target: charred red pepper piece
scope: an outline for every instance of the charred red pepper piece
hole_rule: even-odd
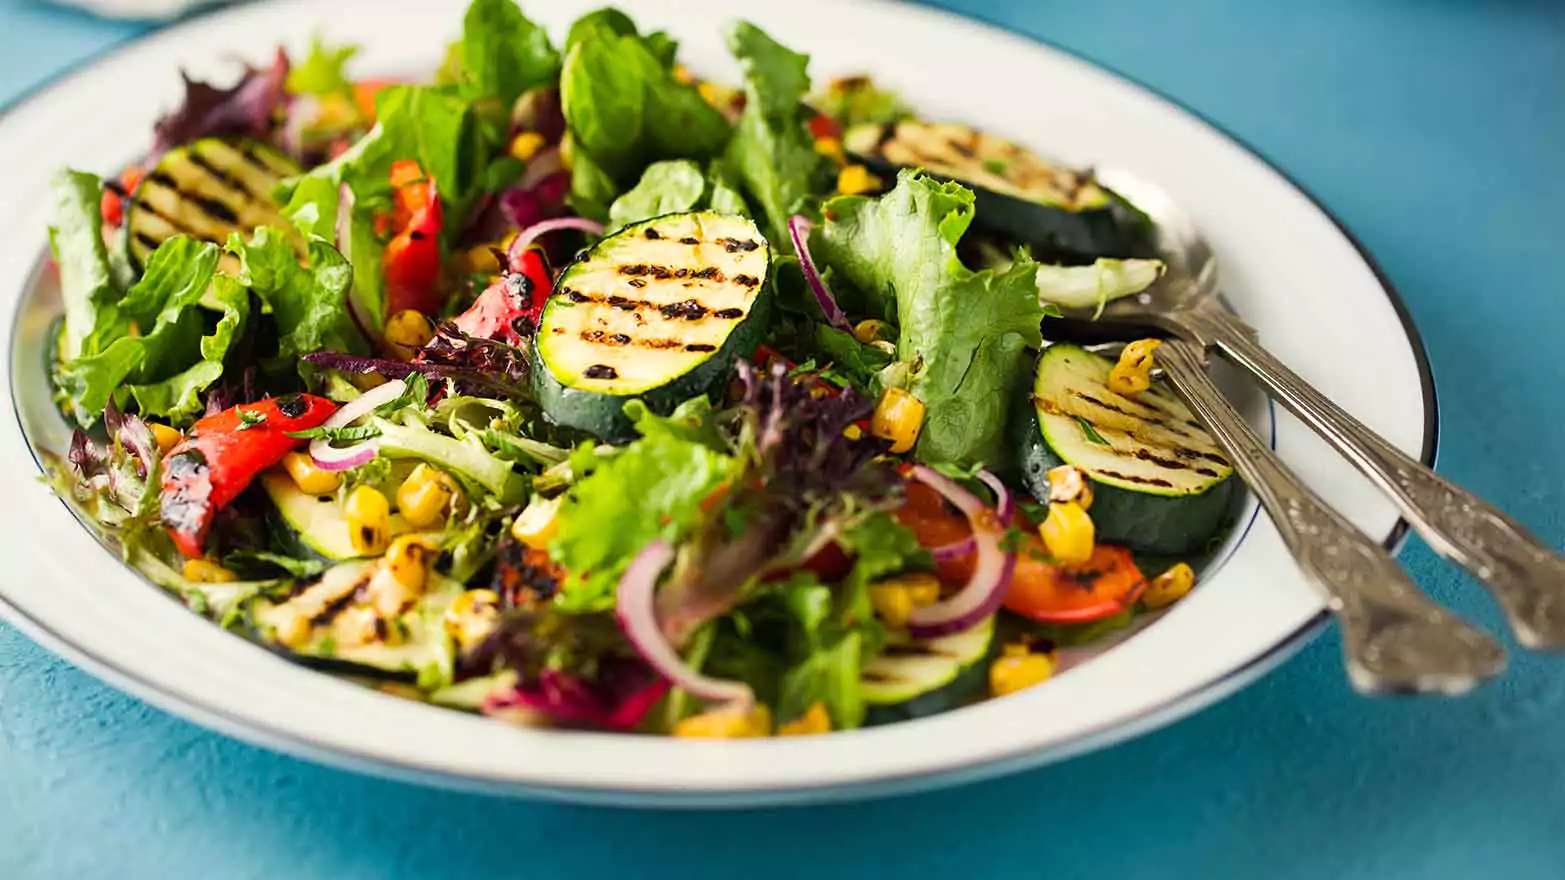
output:
[[[243,404],[196,421],[189,434],[164,457],[160,501],[162,519],[181,554],[193,558],[202,556],[209,528],[216,513],[238,496],[259,473],[279,463],[287,453],[307,443],[286,434],[320,426],[339,408],[326,398],[305,394],[294,394],[250,404]]]
[[[393,166],[389,176],[394,190],[393,212],[390,216],[390,229],[395,233],[384,254],[383,263],[387,294],[387,315],[412,308],[429,315],[438,313],[444,301],[440,290],[441,262],[439,236],[443,226],[442,204],[435,186],[414,161],[398,161]]]
[[[530,247],[521,255],[520,266],[508,271],[481,294],[467,311],[452,320],[459,330],[471,337],[497,340],[513,345],[520,345],[523,337],[531,335],[552,288],[551,272],[541,249]]]

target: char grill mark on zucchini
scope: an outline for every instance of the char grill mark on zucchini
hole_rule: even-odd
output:
[[[453,661],[452,645],[444,629],[443,615],[463,586],[431,571],[421,593],[408,593],[394,583],[388,571],[378,562],[358,561],[345,563],[328,570],[316,581],[300,584],[279,600],[258,597],[249,608],[249,618],[261,640],[298,658],[354,670],[370,670],[398,675],[413,675],[431,687],[449,680]],[[281,634],[297,630],[303,620],[308,638],[284,647]],[[402,597],[393,607],[388,607],[387,589]]]
[[[1074,211],[1105,206],[1110,198],[1089,173],[1053,164],[1017,144],[964,125],[906,120],[898,122],[860,126],[848,131],[845,144],[848,151],[899,167],[922,167],[930,173],[967,182],[999,194]]]
[[[913,641],[902,631],[890,632],[888,643],[864,669],[860,679],[864,698],[869,707],[867,724],[879,724],[925,716],[961,706],[981,694],[987,678],[987,661],[993,654],[996,620],[992,615],[966,631],[930,640]]]
[[[1100,540],[1154,553],[1181,554],[1201,550],[1229,518],[1233,487],[1231,463],[1182,402],[1158,386],[1132,398],[1116,394],[1106,386],[1113,362],[1077,346],[1058,344],[1049,347],[1041,356],[1029,406],[1017,407],[1015,445],[1027,487],[1039,497],[1048,497],[1047,471],[1062,464],[1076,465],[1096,485],[1090,513]]]
[[[732,216],[699,213],[652,219],[611,236],[565,273],[540,322],[540,347],[547,370],[564,386],[627,396],[661,386],[690,371],[719,349],[753,309],[767,266],[767,255],[750,221]]]
[[[1184,404],[1158,386],[1134,398],[1118,395],[1106,387],[1110,361],[1076,346],[1053,346],[1043,355],[1033,394],[1045,438],[1071,462],[1101,482],[1130,484],[1135,487],[1151,487],[1173,494],[1195,494],[1230,476],[1233,466]],[[1083,422],[1104,442],[1089,440]]]
[[[165,240],[178,234],[223,245],[234,231],[245,235],[262,224],[288,229],[271,194],[280,179],[299,171],[287,158],[262,145],[209,138],[166,152],[131,196],[126,229],[128,253],[138,266]],[[226,269],[236,268],[232,255],[224,255]]]

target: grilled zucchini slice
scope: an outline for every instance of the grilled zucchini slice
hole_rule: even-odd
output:
[[[982,693],[987,677],[987,661],[993,654],[995,638],[995,618],[991,616],[968,630],[934,639],[915,641],[899,630],[888,634],[888,643],[881,653],[865,667],[861,675],[862,694],[869,707],[865,722],[872,725],[912,719],[957,708],[973,700]]]
[[[556,423],[592,433],[612,443],[634,438],[634,431],[621,410],[627,401],[640,398],[652,411],[667,415],[680,402],[724,387],[735,359],[752,355],[770,320],[769,245],[749,218],[711,211],[667,215],[631,225],[601,241],[564,272],[541,315],[534,349],[533,390],[544,412]]]
[[[1183,554],[1203,548],[1228,521],[1232,498],[1232,464],[1181,400],[1157,386],[1130,399],[1108,389],[1107,379],[1114,362],[1075,345],[1055,344],[1040,355],[1030,406],[1019,406],[1013,429],[1024,481],[1036,498],[1048,498],[1048,470],[1065,463],[1076,466],[1093,481],[1094,498],[1090,511],[1100,542],[1122,544],[1148,553]]]
[[[248,617],[257,638],[286,655],[311,665],[337,671],[415,679],[426,690],[450,683],[454,662],[453,643],[445,628],[444,614],[463,589],[461,584],[431,571],[422,594],[407,601],[396,601],[394,579],[378,561],[355,561],[337,565],[312,582],[302,582],[280,598],[257,597],[248,609]]]
[[[356,559],[362,556],[353,546],[345,510],[345,502],[336,493],[318,496],[303,492],[288,474],[275,471],[270,471],[261,475],[260,482],[273,507],[268,516],[273,536],[293,554],[336,561]],[[391,514],[388,524],[388,534],[393,537],[416,530],[399,514]],[[412,465],[400,462],[395,470],[403,476],[412,470]],[[395,478],[390,482],[393,486],[401,481]]]
[[[928,174],[960,182],[975,191],[975,223],[1029,244],[1043,253],[1072,260],[1108,257],[1151,256],[1150,225],[1142,213],[1094,179],[1092,173],[1053,164],[1017,144],[964,125],[904,120],[882,124],[873,123],[851,127],[844,136],[844,148],[858,160],[887,174],[904,167],[923,168]]]
[[[139,270],[151,253],[166,240],[178,234],[223,245],[234,231],[247,236],[260,225],[286,230],[291,228],[271,194],[282,179],[301,173],[300,167],[285,155],[257,141],[205,138],[165,153],[132,194],[126,213],[125,244],[130,261]],[[221,269],[231,272],[238,271],[237,257],[224,253]]]

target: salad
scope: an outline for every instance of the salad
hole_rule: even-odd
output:
[[[1060,647],[1092,643],[1189,593],[1196,565],[1231,521],[1232,466],[1184,405],[1151,382],[1155,339],[1110,354],[1044,338],[1049,316],[1141,292],[1160,277],[1148,218],[1092,176],[960,123],[928,120],[866,76],[811,83],[807,58],[744,21],[725,32],[742,81],[710,82],[681,64],[676,40],[605,7],[550,36],[510,0],[474,0],[444,62],[427,82],[353,77],[354,47],[315,43],[303,59],[279,52],[229,86],[186,80],[185,101],[156,124],[143,158],[106,177],[75,169],[57,174],[50,240],[64,306],[51,363],[56,401],[77,428],[68,453],[48,462],[53,485],[139,572],[218,625],[287,659],[398,695],[516,723],[701,738],[815,734],[924,716],[1034,686],[1054,674]]]

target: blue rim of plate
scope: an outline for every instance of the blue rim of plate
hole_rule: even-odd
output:
[[[980,763],[929,773],[914,772],[855,782],[804,787],[702,792],[610,787],[552,787],[480,779],[384,760],[327,744],[207,706],[198,698],[163,688],[55,633],[48,626],[0,597],[0,612],[56,654],[107,682],[133,682],[138,693],[156,694],[162,707],[182,707],[184,719],[282,754],[419,784],[494,794],[500,793],[606,805],[709,806],[744,804],[781,805],[888,796],[979,782],[1114,745],[1216,702],[1259,678],[1302,648],[1325,628],[1331,617],[1325,609],[1258,656],[1220,676],[1152,706],[1132,718],[1087,731],[1044,749],[1028,748]],[[1047,39],[1010,28],[985,16],[963,13],[915,0],[926,11],[978,23],[983,27],[1047,47],[1116,78],[1185,113],[1257,159],[1299,193],[1338,230],[1371,272],[1394,310],[1413,355],[1419,378],[1424,413],[1423,444],[1418,460],[1433,469],[1437,460],[1439,426],[1437,393],[1427,351],[1405,301],[1380,264],[1348,226],[1313,193],[1255,147],[1204,114],[1159,89],[1102,62]],[[0,122],[24,104],[40,99],[64,81],[89,74],[101,63],[151,37],[261,0],[243,0],[204,8],[92,52],[76,64],[41,79],[0,106]],[[1382,543],[1394,555],[1401,549],[1410,527],[1400,516]],[[1258,508],[1233,546],[1236,550],[1260,514]],[[13,398],[13,414],[23,435],[27,435],[20,409]],[[1274,427],[1271,445],[1275,446],[1275,404],[1269,401]]]

